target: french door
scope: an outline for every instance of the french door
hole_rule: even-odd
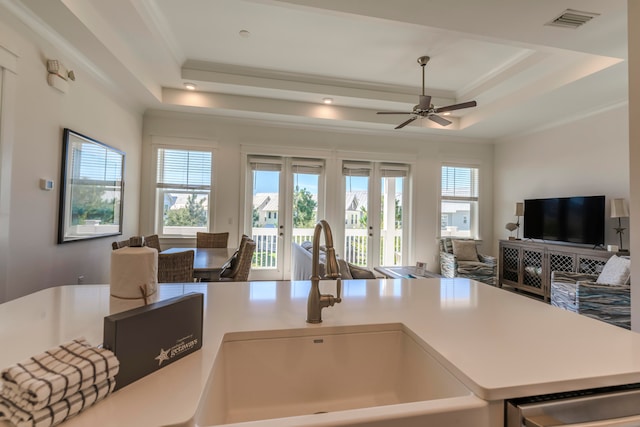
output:
[[[343,185],[345,199],[344,255],[345,259],[354,264],[367,267],[401,265],[407,251],[407,242],[403,225],[408,214],[406,209],[408,192],[406,188],[409,169],[409,165],[374,162],[344,161],[342,165]]]
[[[259,280],[274,280],[289,279],[290,275],[291,243],[312,240],[314,226],[324,211],[324,160],[274,156],[248,156],[249,175],[247,181],[251,189],[251,203],[247,203],[251,210],[247,217],[251,219],[244,229],[250,229],[252,237],[257,243],[252,266],[252,278]]]

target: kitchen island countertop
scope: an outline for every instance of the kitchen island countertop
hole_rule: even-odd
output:
[[[66,422],[64,426],[130,426],[188,425],[193,418],[224,334],[228,332],[314,328],[321,332],[322,327],[402,322],[426,343],[430,352],[479,397],[488,401],[555,392],[640,382],[640,334],[553,307],[541,302],[481,283],[463,279],[350,280],[343,282],[343,302],[322,311],[323,323],[316,325],[306,324],[306,303],[310,282],[270,282],[162,284],[154,297],[156,301],[192,292],[202,292],[205,297],[205,323],[202,349],[114,393],[106,399]],[[0,305],[0,369],[81,335],[96,346],[102,342],[104,316],[139,306],[141,302],[110,297],[108,285],[72,285],[46,289]],[[322,293],[336,293],[333,281],[322,281]]]

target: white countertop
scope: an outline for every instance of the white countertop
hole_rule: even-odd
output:
[[[319,328],[331,326],[402,322],[428,344],[432,353],[471,390],[482,399],[491,400],[628,383],[640,382],[640,335],[605,323],[559,309],[507,291],[465,279],[352,280],[343,282],[343,303],[323,310],[323,324],[311,325],[306,323],[306,302],[310,282],[274,282],[161,284],[156,301],[190,292],[205,293],[205,325],[202,349],[120,390],[67,422],[64,426],[152,426],[188,423],[195,413],[223,335],[228,332],[280,329]],[[103,316],[138,306],[139,302],[110,298],[108,285],[75,285],[47,289],[0,305],[0,369],[76,337],[83,336],[94,345],[102,343]],[[322,293],[336,293],[333,281],[321,282]]]

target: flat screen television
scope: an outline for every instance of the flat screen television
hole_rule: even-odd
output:
[[[587,197],[576,197],[533,199],[524,201],[524,238],[536,239],[565,242],[577,244],[604,245],[605,219],[605,196],[589,196]]]

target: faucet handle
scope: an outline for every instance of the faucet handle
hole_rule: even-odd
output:
[[[341,289],[342,287],[341,283],[341,279],[339,276],[336,280],[337,294],[335,298],[335,302],[338,303],[342,302],[341,301]]]

